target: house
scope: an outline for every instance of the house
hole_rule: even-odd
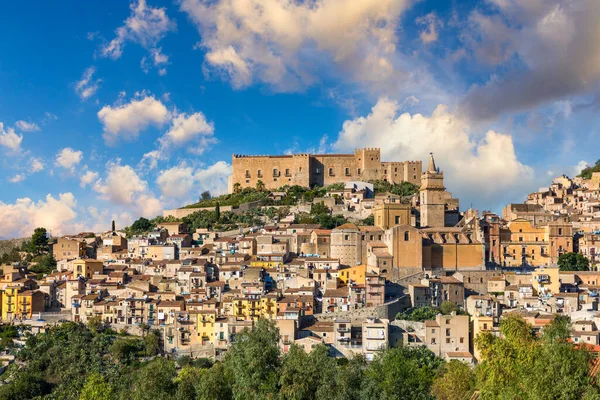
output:
[[[447,356],[447,353],[458,352],[470,352],[469,319],[469,315],[456,315],[454,312],[449,315],[444,315],[438,314],[435,320],[425,321],[425,344],[436,356],[444,358]]]

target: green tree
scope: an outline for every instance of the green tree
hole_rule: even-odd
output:
[[[230,370],[231,375],[234,379],[232,387],[233,398],[237,400],[253,400],[264,399],[278,391],[280,356],[278,344],[279,336],[279,331],[273,321],[261,319],[256,324],[253,330],[246,330],[236,336],[233,344],[228,352],[225,362],[226,368]]]
[[[217,222],[220,222],[221,220],[221,216],[220,205],[218,201],[215,206],[215,218]]]
[[[155,228],[155,225],[149,220],[143,217],[141,217],[133,223],[130,228],[132,232],[136,234],[145,233],[150,231]]]
[[[462,362],[456,360],[452,360],[441,368],[441,373],[435,380],[432,387],[432,394],[439,400],[469,400],[473,393],[475,388],[475,375],[473,369],[468,365]]]
[[[134,375],[130,392],[123,392],[121,398],[135,400],[171,400],[175,395],[177,388],[174,379],[176,375],[176,371],[174,362],[161,357],[157,357],[136,371]]]
[[[239,194],[241,190],[241,184],[238,182],[236,182],[233,186],[233,190],[234,194]]]
[[[453,312],[457,313],[459,312],[459,308],[455,303],[448,301],[444,301],[440,306],[440,310],[442,314],[446,315],[450,315]]]
[[[116,230],[115,220],[112,220],[111,227],[111,231],[113,232],[117,231]]]
[[[263,181],[262,180],[258,180],[256,184],[256,190],[260,192],[261,192],[265,191],[266,187]]]
[[[200,200],[203,201],[208,200],[212,198],[210,191],[205,191],[201,193],[201,195]]]
[[[47,230],[42,227],[35,229],[30,241],[30,243],[32,250],[35,254],[39,254],[43,252],[48,252],[48,237]]]
[[[387,400],[396,399],[432,399],[430,392],[432,384],[443,361],[425,347],[410,347],[400,346],[386,351],[371,363],[365,372],[365,379],[361,392],[362,398]]]
[[[233,394],[232,390],[233,386],[233,378],[231,369],[225,367],[224,363],[217,363],[211,368],[206,370],[201,376],[200,382],[197,384],[196,388],[197,398],[204,400],[229,400],[233,398]],[[244,398],[242,394],[236,398]]]
[[[40,275],[53,273],[52,272],[56,269],[57,263],[52,253],[49,253],[45,255],[41,255],[34,259],[36,265],[32,265],[29,269],[30,271]]]
[[[589,261],[586,257],[579,253],[570,252],[568,253],[564,253],[560,255],[558,260],[558,264],[560,271],[589,271]]]
[[[161,350],[160,339],[159,337],[160,333],[158,330],[152,330],[149,334],[145,335],[143,339],[144,343],[144,350],[146,356],[154,356],[160,354]]]
[[[330,397],[329,389],[336,376],[337,368],[335,360],[329,357],[328,350],[324,345],[320,345],[315,348],[308,354],[300,346],[292,345],[291,349],[283,358],[279,381],[280,387],[280,397],[285,400],[289,399],[294,400],[308,400],[325,398]]]
[[[113,386],[99,373],[91,373],[87,378],[80,395],[78,400],[110,400],[114,399],[115,393]]]

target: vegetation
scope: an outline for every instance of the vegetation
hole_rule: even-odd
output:
[[[558,260],[558,264],[560,271],[589,271],[589,261],[586,257],[579,253],[570,252],[568,253],[564,253],[560,255]]]
[[[310,213],[300,213],[296,216],[295,223],[306,224],[318,224],[325,229],[332,229],[347,222],[346,218],[339,214],[333,215],[330,209],[322,203],[312,204]]]
[[[45,274],[50,274],[56,269],[57,263],[52,253],[49,253],[44,255],[36,257],[32,261],[36,263],[32,265],[27,268],[32,272],[42,276]]]
[[[459,314],[463,313],[456,304],[448,301],[444,301],[439,308],[427,306],[415,308],[411,308],[397,314],[396,317],[397,320],[405,320],[418,322],[422,322],[428,320],[434,320],[438,314],[449,315],[453,312]]]
[[[483,354],[483,362],[474,369],[458,361],[446,363],[424,347],[396,347],[385,350],[370,363],[360,356],[339,362],[329,356],[327,347],[319,345],[309,354],[294,344],[286,355],[281,354],[278,345],[279,333],[273,321],[259,320],[253,330],[238,334],[223,361],[214,364],[205,359],[193,361],[187,356],[174,361],[160,356],[147,358],[142,338],[117,336],[109,329],[89,329],[80,324],[68,323],[49,329],[48,333],[29,337],[26,345],[18,354],[19,363],[13,365],[3,377],[8,383],[0,388],[0,399],[83,399],[87,400],[162,399],[181,400],[185,399],[236,400],[283,399],[306,400],[436,399],[451,400],[467,399],[478,389],[483,399],[598,399],[599,392],[589,375],[589,356],[586,351],[565,340],[569,332],[568,319],[558,317],[539,339],[531,332],[531,327],[518,315],[510,315],[501,323],[502,339],[486,333],[477,336],[476,343]]]
[[[402,182],[398,184],[393,184],[383,180],[374,180],[369,182],[374,185],[374,193],[382,193],[388,192],[396,195],[403,196],[411,196],[419,191],[419,186],[416,185],[409,182]]]
[[[600,172],[600,159],[598,160],[597,160],[594,166],[589,166],[581,171],[581,172],[578,176],[585,179],[589,179],[591,178],[593,173],[596,172]]]

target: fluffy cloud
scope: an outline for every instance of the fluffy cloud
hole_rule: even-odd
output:
[[[15,133],[14,129],[8,128],[4,129],[4,126],[2,122],[0,122],[0,146],[5,147],[12,153],[19,153],[21,149],[21,143],[23,139],[22,135],[19,135]]]
[[[149,50],[151,59],[155,66],[165,65],[168,61],[168,57],[162,54],[162,49],[157,47],[160,40],[164,38],[168,32],[176,29],[176,24],[167,16],[165,8],[154,8],[147,5],[145,0],[139,0],[130,5],[131,14],[116,31],[116,37],[101,48],[100,52],[101,56],[117,59],[121,57],[126,42],[129,41],[139,44]],[[146,57],[142,62],[142,67],[147,62]]]
[[[208,190],[214,195],[222,194],[227,192],[227,185],[228,177],[231,173],[231,165],[223,161],[220,161],[204,169],[195,169],[184,163],[166,170],[161,171],[156,181],[164,198],[180,200],[187,199],[193,196],[197,197],[203,191]]]
[[[138,137],[140,131],[152,125],[157,126],[161,126],[170,119],[169,112],[162,102],[149,95],[142,93],[128,103],[119,105],[105,106],[97,113],[97,115],[104,128],[104,132],[103,136],[106,143],[110,145],[114,145],[121,139],[128,140],[132,140]]]
[[[61,235],[69,232],[77,215],[76,210],[76,201],[73,193],[62,193],[56,198],[48,194],[45,199],[35,202],[29,198],[25,198],[17,199],[14,204],[8,204],[0,201],[0,218],[3,222],[0,226],[0,236],[7,237],[21,237],[30,236],[36,227],[45,227],[52,235]]]
[[[24,120],[20,120],[15,123],[16,127],[22,131],[27,132],[39,131],[40,129],[38,125],[32,122],[22,121]]]
[[[80,181],[80,185],[83,189],[84,188],[88,185],[90,185],[98,180],[99,174],[96,172],[90,170],[86,170],[86,172],[81,176]]]
[[[98,91],[101,79],[94,79],[93,76],[96,71],[95,67],[88,67],[84,72],[80,80],[76,82],[75,87],[75,91],[82,100],[86,100],[94,95]]]
[[[355,148],[364,147],[381,147],[382,159],[391,161],[410,160],[427,160],[428,152],[434,152],[437,163],[445,173],[446,186],[457,195],[463,197],[463,204],[473,201],[479,206],[500,205],[511,196],[522,196],[522,192],[532,184],[533,170],[520,162],[517,158],[511,136],[491,131],[480,137],[472,134],[470,123],[466,120],[449,112],[446,106],[439,105],[430,116],[418,114],[400,113],[399,103],[385,98],[380,98],[368,116],[346,121],[334,147],[339,150],[350,151]]]
[[[181,10],[187,13],[198,28],[201,39],[199,47],[206,49],[206,67],[223,75],[236,88],[244,87],[255,81],[267,83],[277,90],[296,90],[316,82],[318,73],[325,63],[334,66],[335,74],[349,81],[380,83],[390,81],[397,71],[394,64],[397,36],[401,14],[414,2],[410,0],[328,0],[300,2],[287,0],[181,0]]]
[[[56,156],[56,165],[68,170],[72,172],[74,171],[75,166],[79,164],[83,158],[83,154],[82,151],[78,151],[71,148],[64,148],[58,152]]]
[[[30,161],[30,165],[29,170],[32,174],[33,173],[39,172],[43,170],[45,166],[43,160],[39,158],[32,157]]]
[[[128,165],[121,165],[117,162],[108,164],[106,178],[97,182],[92,188],[97,192],[103,194],[106,199],[112,202],[123,205],[131,205],[134,201],[134,196],[147,190],[147,183],[141,179],[133,169]]]
[[[115,205],[124,207],[128,213],[138,216],[153,217],[161,213],[162,207],[160,202],[149,189],[147,182],[140,178],[133,168],[128,165],[121,165],[119,160],[108,163],[105,178],[96,180],[91,189],[102,195],[103,199],[109,201]]]
[[[474,11],[469,18],[469,26],[461,36],[466,44],[480,61],[490,65],[500,67],[500,75],[494,75],[486,84],[472,87],[464,100],[462,110],[469,116],[480,119],[489,119],[506,112],[524,111],[547,102],[573,95],[587,94],[597,89],[600,82],[600,32],[600,9],[596,0],[555,0],[541,1],[519,0],[492,0],[496,11],[489,15]]]
[[[9,178],[9,182],[14,183],[22,182],[27,177],[23,174],[17,174],[12,177]]]

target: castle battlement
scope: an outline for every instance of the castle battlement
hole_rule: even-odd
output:
[[[276,189],[285,185],[298,185],[308,187],[316,185],[323,186],[341,182],[356,181],[385,180],[392,183],[398,183],[406,181],[420,185],[422,166],[421,161],[403,161],[381,162],[380,157],[380,148],[363,148],[354,150],[354,154],[309,154],[305,153],[285,155],[252,155],[232,154],[232,174],[229,180],[230,192],[237,182],[243,187],[256,187],[259,180],[268,189]]]

